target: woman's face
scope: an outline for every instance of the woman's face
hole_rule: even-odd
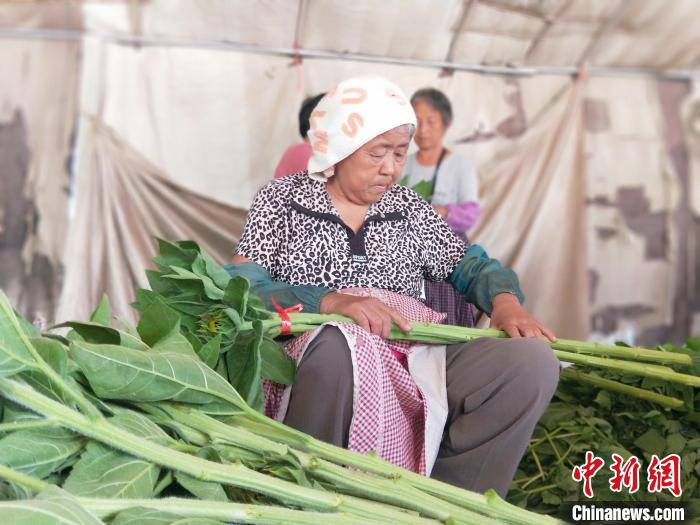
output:
[[[407,125],[402,125],[375,137],[352,154],[337,164],[335,168],[335,176],[330,178],[327,184],[328,188],[331,192],[340,191],[344,197],[356,204],[365,205],[370,205],[378,201],[381,197],[400,177],[406,158],[411,135],[411,127]]]
[[[413,106],[417,119],[417,129],[415,141],[420,150],[440,148],[442,146],[442,142],[446,129],[443,120],[442,115],[425,101],[420,99],[415,102]]]

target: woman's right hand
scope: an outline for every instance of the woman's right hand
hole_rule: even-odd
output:
[[[447,206],[446,206],[434,204],[432,206],[436,213],[446,220],[448,216],[448,210]]]
[[[408,332],[412,329],[410,323],[397,311],[377,299],[370,297],[363,297],[331,292],[322,299],[320,306],[320,314],[336,314],[348,316],[361,327],[369,332],[385,339],[389,338],[392,323],[396,323],[403,332]]]

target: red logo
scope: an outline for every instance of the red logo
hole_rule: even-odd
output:
[[[622,492],[622,487],[627,487],[630,494],[637,492],[639,488],[639,478],[640,462],[637,457],[633,456],[623,463],[623,459],[620,455],[613,453],[612,456],[614,463],[610,467],[614,474],[609,480],[609,485],[612,492]]]
[[[682,493],[680,482],[680,456],[677,454],[671,454],[660,460],[657,455],[652,455],[651,462],[647,469],[648,489],[648,493],[660,492],[664,489],[668,489],[670,493],[676,497],[680,497]]]
[[[586,459],[584,465],[574,467],[572,474],[574,481],[579,482],[583,480],[584,482],[583,492],[586,497],[593,498],[592,479],[603,466],[604,466],[605,462],[602,458],[596,457],[591,451],[587,451],[585,457]]]
[[[681,470],[679,454],[670,454],[662,459],[656,455],[652,455],[650,464],[647,469],[647,489],[648,493],[661,492],[666,489],[675,497],[680,497],[682,493],[680,478]],[[627,488],[628,492],[633,495],[640,488],[639,474],[641,467],[640,461],[636,456],[632,456],[626,461],[619,455],[614,453],[612,456],[613,462],[609,468],[614,474],[608,479],[611,492],[622,492],[623,488]],[[588,498],[593,498],[592,480],[605,464],[603,459],[594,455],[592,451],[586,451],[584,464],[575,466],[572,472],[573,481],[579,482],[583,481],[583,494]]]

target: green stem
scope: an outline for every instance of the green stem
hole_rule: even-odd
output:
[[[562,429],[563,428],[559,427],[550,433],[545,433],[545,436],[537,439],[533,439],[530,443],[529,446],[534,447],[536,447],[548,440],[547,436],[549,435],[550,438],[554,437],[558,437],[557,435]]]
[[[294,455],[304,470],[314,477],[331,483],[346,493],[401,507],[419,512],[423,515],[443,521],[454,520],[469,522],[477,521],[485,525],[497,523],[482,515],[450,504],[434,496],[426,494],[412,487],[398,486],[395,480],[366,474],[358,471],[353,471],[330,462],[300,451],[294,451]],[[261,437],[244,429],[223,423],[197,410],[186,407],[178,407],[171,404],[163,403],[158,405],[173,419],[184,424],[190,424],[199,430],[210,435],[212,440],[224,442],[263,454],[268,453],[284,454],[288,452],[288,447]]]
[[[644,377],[651,377],[690,386],[700,387],[700,376],[678,373],[667,367],[657,365],[604,358],[555,350],[554,353],[560,360],[577,364],[611,369],[626,373]]]
[[[688,366],[692,366],[692,357],[685,354],[660,351],[636,347],[624,347],[562,339],[552,342],[548,342],[553,349],[577,353],[590,354],[614,357],[622,357],[627,359]],[[463,342],[482,337],[493,338],[507,338],[508,336],[505,332],[493,329],[480,329],[430,323],[411,323],[412,328],[411,332],[402,332],[395,324],[392,328],[391,339],[402,339],[423,342],[428,342],[448,344]]]
[[[136,507],[141,507],[176,514],[184,518],[208,518],[227,522],[264,525],[326,525],[330,524],[347,525],[371,525],[384,522],[370,517],[365,518],[337,512],[328,513],[294,510],[281,507],[208,501],[180,498],[142,499],[77,498],[81,504],[100,518],[106,518],[120,511]]]
[[[0,478],[2,478],[27,488],[35,492],[39,492],[49,486],[49,484],[39,479],[1,464],[0,465]]]
[[[345,525],[364,525],[377,524],[376,520],[358,517],[342,513],[318,513],[294,510],[281,507],[220,502],[178,498],[146,499],[124,499],[90,498],[78,497],[77,499],[81,505],[101,518],[106,518],[126,509],[138,507],[173,513],[186,518],[206,518],[262,525],[270,524],[301,525],[326,525],[330,523]],[[0,464],[0,477],[23,486],[38,493],[50,485],[46,482]]]
[[[607,345],[599,343],[587,343],[571,340],[559,339],[551,345],[553,349],[578,353],[583,353],[613,357],[618,357],[628,360],[635,360],[663,364],[670,364],[690,367],[693,364],[692,357],[686,354],[654,350],[638,347],[628,347],[612,345]]]
[[[525,491],[525,494],[530,495],[549,490],[553,488],[556,488],[558,486],[555,484],[548,484],[550,485],[546,485],[539,487],[538,487],[529,491]]]
[[[691,356],[681,353],[667,352],[636,347],[625,347],[560,339],[553,342],[548,342],[560,360],[582,365],[607,368],[642,376],[653,377],[690,386],[700,387],[700,377],[676,372],[672,369],[648,363],[659,363],[689,366],[693,364]],[[479,337],[500,338],[508,338],[507,334],[501,330],[469,328],[431,323],[421,323],[413,322],[411,332],[403,332],[396,325],[392,326],[390,339],[395,339],[438,344],[449,344],[465,342]],[[349,318],[337,315],[290,313],[292,324],[291,334],[300,334],[328,322],[354,322]],[[269,335],[273,336],[279,335],[280,319],[274,317],[263,322],[263,329]],[[241,330],[252,329],[252,323],[243,323]],[[619,357],[625,359],[611,359],[611,357]]]
[[[0,423],[0,433],[12,432],[21,430],[53,427],[59,425],[56,421],[49,419],[32,419],[30,420],[20,420],[7,423]]]
[[[63,426],[110,446],[151,462],[191,475],[200,480],[217,482],[265,494],[286,503],[309,509],[328,512],[340,511],[377,519],[389,523],[417,524],[433,523],[429,520],[410,515],[400,510],[357,498],[319,491],[267,476],[240,465],[230,464],[224,465],[180,452],[139,437],[111,424],[105,419],[94,421],[74,410],[52,400],[21,383],[5,378],[0,378],[0,390],[8,398],[47,417],[53,417]]]
[[[561,374],[561,378],[574,380],[580,383],[587,383],[603,389],[628,395],[643,399],[670,408],[675,409],[685,406],[682,400],[654,392],[636,387],[612,380],[603,378],[576,370],[571,367],[566,367]]]
[[[619,357],[627,360],[687,366],[694,365],[691,356],[681,353],[668,352],[637,347],[628,347],[563,339],[548,343],[553,349],[572,353],[589,354],[610,357]],[[497,338],[509,338],[505,332],[493,329],[482,329],[462,327],[432,323],[411,322],[412,329],[408,332],[401,331],[396,324],[392,326],[390,339],[439,344],[451,344],[469,341],[480,337]],[[292,313],[290,317],[292,325],[291,334],[299,334],[329,322],[355,322],[351,319],[343,315]],[[276,317],[263,321],[263,330],[274,337],[279,335],[280,320]],[[243,323],[241,327],[243,331],[252,329],[252,323]]]
[[[525,489],[528,486],[535,481],[539,479],[544,478],[544,474],[543,472],[539,472],[539,473],[528,479],[528,481],[521,486],[521,489]]]
[[[78,390],[52,368],[41,356],[34,347],[22,329],[13,311],[5,294],[0,291],[0,306],[6,319],[8,319],[26,351],[27,351],[33,360],[28,361],[15,354],[11,356],[26,367],[37,371],[43,374],[69,398],[73,401],[84,414],[94,420],[102,419],[102,416],[98,409]]]
[[[396,480],[400,483],[420,490],[465,509],[474,511],[494,518],[516,523],[537,525],[556,524],[563,523],[553,518],[533,513],[505,501],[492,491],[485,496],[415,473],[392,464],[376,456],[362,455],[322,442],[257,413],[252,418],[245,416],[234,416],[226,420],[232,425],[243,427],[258,435],[287,444],[295,448],[335,463]]]
[[[546,436],[548,442],[552,448],[558,460],[560,461],[562,460],[562,456],[561,456],[559,451],[553,440],[551,435],[547,432],[545,432],[545,438]]]
[[[529,447],[530,452],[536,465],[538,470],[542,477],[546,476],[545,475],[540,461],[538,456],[535,451],[533,447]]]

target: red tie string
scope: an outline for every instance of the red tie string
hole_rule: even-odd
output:
[[[281,320],[280,335],[286,335],[291,333],[291,328],[292,324],[288,313],[297,313],[303,311],[303,305],[300,303],[286,308],[282,308],[277,302],[273,296],[271,296],[271,301],[277,312]]]

